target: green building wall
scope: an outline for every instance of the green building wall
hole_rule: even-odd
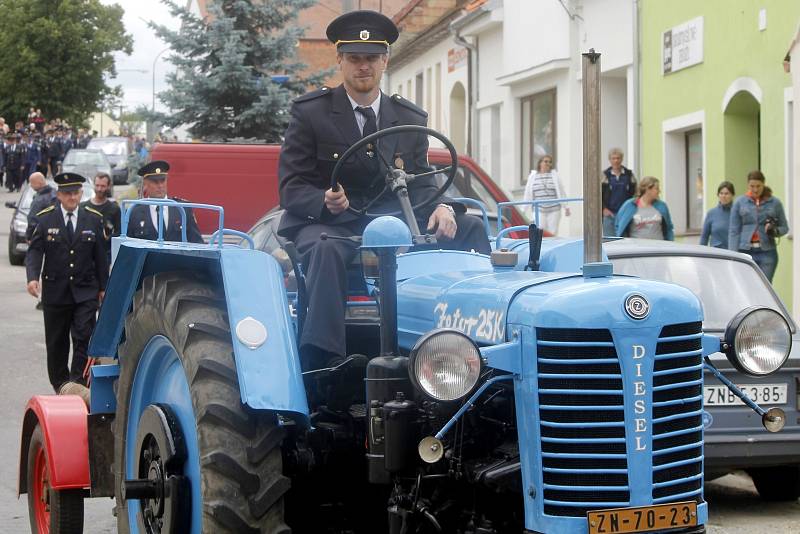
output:
[[[716,188],[723,179],[733,181],[738,195],[746,192],[746,174],[759,167],[767,178],[767,184],[785,205],[786,146],[785,131],[786,114],[785,88],[791,87],[791,76],[783,71],[782,61],[800,19],[800,0],[640,0],[639,9],[641,53],[640,104],[641,136],[641,176],[652,175],[660,178],[668,201],[671,188],[682,188],[686,176],[664,176],[664,121],[703,111],[705,197],[704,208],[709,209],[717,205]],[[703,62],[666,75],[662,74],[662,32],[700,16],[703,17]],[[779,264],[774,281],[774,287],[786,305],[791,307],[793,274],[800,266],[793,265],[791,244],[785,237],[779,244]],[[760,103],[747,92],[737,92],[723,112],[723,101],[734,80],[748,78],[756,82],[762,93]],[[766,9],[766,30],[759,30],[759,11]],[[691,240],[697,237],[683,235],[678,240]]]

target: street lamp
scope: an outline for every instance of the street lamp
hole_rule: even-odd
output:
[[[156,69],[156,64],[161,55],[171,49],[171,47],[167,47],[160,51],[155,57],[153,62],[152,77],[152,105],[151,110],[154,114],[155,108],[155,91]]]

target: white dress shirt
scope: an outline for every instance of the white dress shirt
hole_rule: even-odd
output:
[[[161,204],[157,206],[155,205],[149,205],[151,220],[156,231],[158,230],[158,215],[156,209],[158,206],[163,212],[163,219],[164,231],[166,231],[168,227],[168,206]]]
[[[72,213],[72,228],[73,234],[77,227],[78,215],[79,209],[76,208]],[[68,210],[66,210],[62,204],[60,207],[65,225],[65,228],[68,222],[68,218],[67,216]]]
[[[364,115],[356,110],[357,107],[362,107],[351,98],[349,94],[347,94],[348,99],[354,112],[360,134],[363,136],[363,129],[367,119]],[[374,101],[368,106],[372,108],[376,117],[376,128],[379,121],[379,112],[382,92],[379,91],[378,95]]]

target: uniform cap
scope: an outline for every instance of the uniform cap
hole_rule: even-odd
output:
[[[68,172],[58,174],[54,178],[54,180],[58,186],[58,191],[72,191],[80,189],[86,181],[84,177],[76,173]]]
[[[391,19],[380,13],[368,10],[357,10],[340,15],[329,24],[326,31],[327,38],[337,46],[337,52],[371,54],[386,54],[390,45],[397,40],[399,33],[397,28]]]
[[[165,180],[170,167],[167,161],[157,160],[149,163],[143,166],[138,170],[138,174],[144,179],[157,180]]]

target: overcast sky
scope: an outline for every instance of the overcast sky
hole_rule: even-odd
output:
[[[153,91],[154,60],[159,53],[166,48],[165,43],[156,37],[145,21],[154,20],[166,26],[177,29],[179,25],[178,19],[171,16],[167,8],[158,0],[100,0],[105,4],[120,4],[125,11],[123,21],[126,31],[134,38],[132,55],[117,53],[116,58],[117,78],[108,81],[110,85],[121,85],[124,91],[123,102],[124,107],[131,110],[142,104],[151,107]],[[166,52],[159,57],[155,67],[155,93],[165,90],[165,73],[173,67],[165,59],[170,53]],[[163,108],[156,100],[156,109]]]

